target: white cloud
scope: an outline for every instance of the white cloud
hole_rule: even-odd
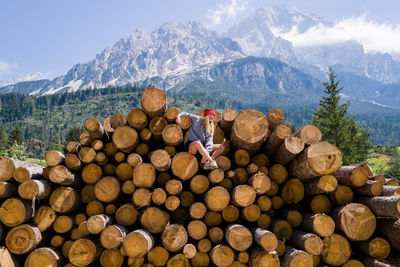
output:
[[[333,26],[328,26],[321,24],[312,27],[303,33],[299,33],[295,26],[290,32],[283,33],[276,29],[274,30],[276,34],[293,43],[293,45],[299,47],[321,45],[326,45],[349,41],[356,41],[364,46],[365,52],[375,52],[400,53],[400,24],[394,26],[386,22],[382,23],[379,23],[369,19],[365,15],[358,17],[354,17],[336,22]]]
[[[0,87],[2,86],[6,86],[12,84],[14,84],[20,82],[31,81],[44,79],[48,78],[51,74],[51,72],[46,73],[44,74],[40,72],[34,72],[36,73],[26,74],[20,75],[10,80],[2,81],[0,81]]]
[[[206,12],[206,17],[211,20],[211,25],[215,26],[219,25],[227,20],[233,20],[240,13],[246,10],[249,4],[249,0],[225,0],[224,3],[219,3],[217,8],[215,9],[208,9],[207,14]]]
[[[7,75],[11,73],[12,69],[16,69],[17,68],[17,64],[13,63],[12,64],[2,61],[0,61],[0,75],[4,75],[8,74]]]

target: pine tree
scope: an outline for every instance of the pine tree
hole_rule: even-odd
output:
[[[340,81],[336,81],[336,75],[330,67],[329,69],[329,81],[323,83],[324,89],[324,93],[328,96],[323,96],[319,103],[319,107],[316,112],[312,115],[311,124],[315,125],[321,130],[324,142],[325,140],[337,146],[342,151],[344,164],[352,164],[361,162],[366,158],[370,144],[368,140],[369,136],[366,130],[361,128],[355,121],[354,117],[347,114],[348,109],[350,102],[348,101],[342,104],[340,102],[340,91],[344,88],[339,86]]]
[[[7,148],[8,138],[6,133],[1,123],[0,125],[0,151],[5,150]]]
[[[21,129],[20,129],[18,125],[16,125],[12,130],[9,135],[8,140],[8,144],[10,148],[14,143],[21,144],[22,144],[24,140]]]

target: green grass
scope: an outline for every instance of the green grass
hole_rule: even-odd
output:
[[[27,158],[26,161],[29,162],[43,166],[47,166],[47,164],[45,160],[38,159],[34,158]]]

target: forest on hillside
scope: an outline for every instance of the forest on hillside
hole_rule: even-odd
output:
[[[95,117],[102,120],[115,113],[122,113],[126,114],[132,109],[140,106],[140,99],[143,87],[126,86],[122,87],[110,87],[99,89],[83,90],[72,93],[61,93],[37,97],[14,93],[0,94],[0,129],[8,136],[16,127],[20,129],[23,141],[27,149],[28,157],[43,158],[45,151],[60,147],[71,138],[71,133],[81,130],[85,119],[89,117]],[[239,111],[245,109],[256,109],[266,113],[271,109],[276,107],[280,108],[285,112],[286,118],[285,122],[295,129],[300,126],[310,122],[311,116],[318,107],[317,103],[303,104],[299,99],[288,102],[285,96],[274,95],[269,97],[268,101],[258,101],[244,94],[233,98],[221,85],[211,90],[191,90],[187,88],[181,91],[168,91],[169,106],[174,106],[189,112],[195,112],[205,107],[213,108],[222,111],[229,108]],[[400,141],[400,114],[392,113],[388,114],[379,113],[375,114],[364,114],[356,116],[356,121],[370,133],[370,142],[377,145],[398,145]]]

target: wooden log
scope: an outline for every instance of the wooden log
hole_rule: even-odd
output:
[[[235,151],[234,156],[234,161],[237,166],[242,167],[246,167],[250,162],[250,156],[248,152],[246,150],[242,149],[239,149]]]
[[[256,192],[254,188],[250,186],[246,185],[238,185],[233,189],[232,194],[232,202],[236,205],[240,207],[245,207],[249,206],[255,202],[256,196]]]
[[[165,248],[169,251],[172,252],[176,252],[182,249],[187,242],[188,240],[188,235],[185,228],[181,225],[177,224],[168,224],[164,229],[161,236],[162,243]]]
[[[275,109],[271,109],[267,114],[267,119],[269,124],[269,128],[271,129],[275,129],[277,126],[283,122],[285,117],[284,113],[281,109],[277,108],[273,108]]]
[[[280,212],[280,217],[288,221],[292,226],[293,227],[298,227],[302,224],[303,220],[303,216],[301,212],[297,210],[291,209],[285,209]]]
[[[320,255],[322,251],[323,245],[321,238],[316,235],[312,233],[307,233],[299,230],[295,230],[290,240],[291,243],[296,247],[303,250],[312,255]]]
[[[182,143],[183,141],[183,132],[181,128],[178,125],[174,124],[169,124],[163,129],[162,136],[163,140],[167,145],[176,146]]]
[[[400,182],[395,178],[389,178],[391,179],[386,179],[385,181],[385,185],[392,186],[400,186]]]
[[[49,199],[49,203],[52,208],[57,212],[62,213],[68,213],[73,211],[77,209],[80,203],[80,200],[78,192],[74,189],[70,187],[57,187],[51,194]]]
[[[268,122],[264,114],[258,111],[254,110],[244,110],[239,112],[236,118],[232,128],[230,139],[233,145],[236,147],[247,150],[251,154],[255,154],[259,150],[266,138],[267,131],[268,127]]]
[[[33,180],[27,180],[21,183],[18,187],[18,193],[20,197],[26,200],[39,199],[44,199],[48,197],[50,195],[51,191],[51,184],[49,181],[45,180],[36,180],[31,179]]]
[[[123,265],[124,261],[124,256],[121,254],[120,249],[105,249],[107,250],[103,250],[100,257],[100,262],[101,266],[106,267],[120,267]]]
[[[312,211],[314,213],[323,213],[328,214],[330,213],[332,208],[332,204],[328,197],[325,195],[321,194],[306,199],[305,202],[305,204],[308,210]]]
[[[104,146],[104,142],[103,141],[99,139],[96,139],[91,142],[91,146],[97,153],[97,151],[101,151],[102,150]]]
[[[302,182],[298,179],[297,178],[293,178],[286,181],[281,190],[281,196],[285,204],[296,204],[300,202],[304,197],[304,186]]]
[[[256,243],[266,251],[271,252],[275,250],[278,244],[278,240],[274,233],[262,228],[255,228],[253,232],[253,236]]]
[[[108,176],[101,178],[95,185],[94,189],[94,193],[97,199],[103,202],[107,203],[112,202],[117,199],[120,193],[120,183],[118,179],[114,177],[110,176]]]
[[[155,175],[155,169],[153,165],[149,163],[141,163],[137,165],[136,166],[133,171],[133,181],[135,185],[135,186],[140,187],[151,188],[153,185],[155,181],[156,176]]]
[[[107,249],[112,249],[117,248],[121,246],[125,237],[126,237],[127,231],[123,226],[119,225],[110,225],[106,227],[105,227],[103,231],[101,232],[100,237],[99,239],[102,246]]]
[[[207,234],[207,226],[203,221],[199,220],[193,220],[189,222],[187,226],[187,232],[189,236],[195,240],[200,240],[204,238]]]
[[[21,183],[29,179],[35,179],[42,178],[43,169],[44,167],[39,165],[27,162],[24,162],[23,166],[20,166],[15,169],[14,174],[14,178],[17,182]]]
[[[27,201],[16,198],[9,198],[3,202],[0,208],[0,219],[1,223],[8,227],[14,227],[31,220],[34,214],[34,205]]]
[[[224,179],[224,172],[220,167],[209,172],[208,177],[209,181],[214,184],[219,183]]]
[[[354,195],[353,190],[348,186],[339,184],[336,189],[328,194],[330,199],[334,204],[339,205],[344,205],[349,203],[352,202]]]
[[[93,200],[89,202],[86,207],[86,214],[89,216],[91,216],[99,214],[103,214],[105,211],[105,210],[104,206],[102,202],[98,200]]]
[[[170,211],[174,211],[179,207],[180,203],[180,199],[178,197],[174,196],[170,196],[166,199],[165,203],[164,203],[166,208]]]
[[[143,160],[141,156],[139,154],[135,153],[131,153],[127,158],[127,163],[132,167],[134,167],[139,164],[143,162]]]
[[[127,125],[127,116],[125,114],[119,113],[117,113],[110,116],[110,121],[111,127],[115,129],[121,126],[123,126]]]
[[[103,122],[103,127],[106,132],[107,132],[107,134],[111,135],[115,130],[116,129],[112,128],[111,124],[110,117],[107,117]]]
[[[80,147],[80,146],[79,142],[75,141],[72,141],[68,142],[66,146],[66,150],[70,153],[77,153]]]
[[[62,165],[58,165],[51,168],[49,175],[49,179],[53,182],[57,184],[64,185],[72,185],[76,184],[77,181],[78,183],[78,175],[72,172],[66,167]]]
[[[304,184],[305,193],[308,195],[314,195],[332,192],[333,191],[337,188],[338,183],[336,177],[332,175],[324,175],[322,176],[314,179]]]
[[[139,131],[146,127],[147,127],[148,123],[147,115],[146,114],[143,110],[139,109],[132,109],[128,114],[128,121],[129,125]]]
[[[177,124],[184,132],[188,130],[191,126],[192,125],[192,121],[190,117],[185,115],[184,116],[180,116],[180,120],[181,119],[179,123]],[[184,140],[187,140],[187,138],[185,135]],[[188,134],[188,132],[185,133]]]
[[[370,240],[366,241],[360,242],[357,246],[364,254],[376,259],[380,260],[384,260],[385,259],[389,256],[390,252],[390,244],[386,239],[379,237],[375,237]]]
[[[169,123],[174,123],[179,113],[179,109],[175,107],[168,107],[165,112],[165,117]]]
[[[145,229],[151,233],[161,233],[169,222],[170,218],[169,214],[159,208],[155,207],[148,207],[141,216],[140,220],[141,224]]]
[[[169,267],[189,266],[190,266],[189,260],[186,258],[184,254],[182,254],[180,253],[175,255],[169,259],[166,266]]]
[[[62,215],[61,216],[57,216],[56,220],[54,221],[53,228],[55,232],[62,234],[66,233],[71,231],[74,226],[74,219],[72,216]]]
[[[378,181],[383,183],[384,185],[386,181],[386,180],[385,176],[380,174],[376,174],[378,175],[374,175],[371,177],[369,178],[372,180]]]
[[[155,188],[157,189],[154,189],[151,196],[152,200],[153,203],[157,205],[163,205],[165,202],[167,198],[167,194],[164,189],[160,188]]]
[[[87,131],[83,132],[82,132],[79,137],[79,142],[81,145],[82,146],[86,146],[90,144],[94,139]]]
[[[124,162],[120,164],[119,164],[116,169],[115,172],[116,176],[122,181],[131,180],[132,178],[133,173],[133,169],[128,163]]]
[[[152,87],[148,87],[142,92],[141,104],[143,111],[144,111],[151,117],[160,116],[164,116],[165,110],[166,110],[167,100],[167,96],[165,92],[157,88]]]
[[[262,195],[257,198],[257,205],[260,207],[261,211],[265,212],[269,210],[271,208],[272,204],[271,200],[268,196],[264,195]]]
[[[365,163],[362,164],[349,166],[343,166],[338,169],[333,175],[337,178],[340,183],[346,185],[353,187],[358,187],[362,186],[367,182],[368,178],[372,176],[372,172],[369,166]]]
[[[125,153],[121,152],[117,152],[114,156],[114,159],[116,163],[120,163],[124,161],[125,159]]]
[[[287,178],[288,176],[288,172],[286,168],[282,165],[277,163],[277,164],[272,165],[269,170],[269,176],[271,180],[278,184],[282,184]]]
[[[235,184],[239,185],[247,183],[248,179],[248,174],[245,168],[243,168],[239,167],[234,170],[234,175],[232,179]]]
[[[377,216],[396,218],[400,218],[400,198],[399,196],[395,196],[389,197],[384,196],[382,197],[378,196],[376,197],[361,197],[357,199],[360,203],[367,205],[374,213]]]
[[[94,185],[88,184],[81,188],[80,194],[82,203],[88,203],[96,199],[94,192]]]
[[[308,147],[293,160],[290,165],[290,173],[292,177],[298,178],[303,181],[307,181],[320,176],[334,173],[341,167],[342,163],[342,156],[341,152],[338,148],[331,144],[327,142],[318,142],[313,144]]]
[[[400,196],[400,186],[391,186],[383,185],[382,190],[381,196]]]
[[[398,219],[384,218],[378,218],[377,223],[377,232],[380,233],[384,234],[387,239],[390,243],[393,248],[397,250],[400,250],[400,220]]]
[[[225,221],[229,223],[233,223],[237,221],[239,217],[239,210],[236,206],[232,205],[228,205],[227,207],[222,210],[222,216]]]
[[[228,191],[224,188],[220,186],[217,186],[212,188],[208,191],[207,192],[205,196],[205,202],[208,208],[213,211],[221,211],[226,207],[228,206],[230,199],[230,197]]]
[[[86,164],[93,163],[95,160],[96,155],[96,151],[92,148],[90,147],[82,147],[79,151],[79,156],[82,162]]]
[[[87,266],[94,262],[101,254],[102,250],[100,244],[97,242],[87,238],[82,238],[73,242],[68,252],[68,258],[71,263],[76,266]]]
[[[321,260],[326,263],[330,265],[337,266],[342,265],[347,262],[350,257],[352,251],[348,240],[342,236],[337,234],[333,234],[330,236],[328,236],[323,239],[323,248],[321,254]]]
[[[150,143],[152,140],[152,132],[147,128],[143,128],[142,130],[141,128],[139,135],[142,142],[146,143]]]
[[[284,267],[300,266],[303,267],[312,267],[313,263],[312,256],[308,253],[302,250],[296,249],[292,247],[288,246],[287,246],[286,250],[282,258],[281,266]]]
[[[136,147],[139,142],[139,138],[138,134],[135,129],[132,128],[128,126],[121,126],[116,129],[112,136],[112,141],[115,147],[119,150],[126,153],[130,153],[134,151]]]
[[[279,196],[273,196],[271,199],[272,204],[272,208],[275,210],[277,210],[281,209],[281,208],[284,204],[284,203],[283,199]]]
[[[268,175],[268,171],[267,167],[271,166],[270,165],[270,161],[267,155],[263,153],[259,153],[255,155],[254,155],[252,159],[252,163],[256,164],[259,168],[259,171],[264,173],[264,174]]]
[[[64,163],[65,156],[64,155],[64,154],[58,151],[54,150],[51,150],[46,153],[45,159],[48,166],[54,166],[59,165]]]
[[[153,247],[149,252],[147,256],[149,263],[153,264],[155,266],[166,266],[167,262],[169,258],[169,253],[164,247],[160,246],[155,246],[157,247]]]
[[[106,155],[111,158],[114,157],[114,156],[118,151],[116,147],[112,142],[107,142],[109,143],[106,143],[103,150]]]
[[[171,163],[171,158],[167,151],[166,151],[162,149],[154,150],[150,158],[151,163],[152,163],[156,170],[163,172],[169,170]]]
[[[37,209],[33,218],[33,222],[38,229],[42,232],[46,231],[47,230],[52,226],[56,219],[56,213],[51,207],[44,205],[42,205]]]
[[[158,140],[159,140],[162,138],[162,134],[164,129],[168,124],[167,120],[165,118],[158,116],[152,118],[149,124],[149,129],[154,137]]]
[[[147,155],[148,153],[149,155],[148,157],[152,156],[149,153],[149,147],[148,145],[144,143],[139,143],[141,144],[138,144],[135,150],[135,152],[142,156],[142,157]]]
[[[292,134],[292,130],[288,126],[283,124],[278,124],[275,128],[272,133],[265,145],[263,146],[263,150],[268,156],[272,156],[275,152],[280,146],[284,140]]]
[[[280,219],[276,219],[272,221],[272,231],[276,236],[278,239],[284,241],[284,242],[290,239],[292,235],[293,231],[293,229],[289,222],[288,222],[285,220]]]
[[[12,183],[1,181],[0,184],[0,198],[9,198],[16,195],[18,187],[18,185]]]
[[[196,246],[195,246],[192,244],[186,244],[183,249],[183,253],[184,255],[187,259],[191,259],[196,255],[197,251]]]
[[[335,223],[333,219],[329,216],[324,214],[304,214],[303,219],[302,228],[307,231],[312,232],[322,237],[326,237],[332,235],[335,229]]]
[[[251,176],[257,173],[259,169],[259,167],[254,163],[250,163],[246,168],[246,170],[250,176]]]
[[[28,256],[25,261],[25,262],[24,266],[29,267],[44,267],[42,266],[51,267],[57,267],[62,265],[62,259],[61,255],[57,251],[50,247],[41,247],[43,248],[38,248],[32,251]]]
[[[74,171],[81,171],[82,167],[83,166],[81,161],[77,154],[72,153],[68,153],[65,158],[65,166],[69,169],[70,169]],[[96,156],[97,158],[97,153]]]
[[[288,137],[286,137],[274,154],[274,158],[275,162],[285,165],[288,163],[304,150],[304,142],[300,138],[292,136]]]
[[[19,266],[16,258],[14,257],[13,256],[5,246],[0,246],[0,267],[12,267]]]
[[[361,262],[359,260],[352,259],[348,260],[344,265],[343,263],[342,267],[365,267],[365,265]]]
[[[89,217],[89,219],[87,221],[87,229],[90,234],[95,234],[93,235],[99,234],[109,225],[112,223],[112,217],[108,215],[104,214],[98,214],[100,215],[96,215]]]
[[[348,205],[334,209],[331,215],[334,218],[336,226],[339,229],[346,235],[346,237],[353,241],[363,241],[369,239],[375,231],[376,225],[376,220],[375,216],[368,207],[362,204],[356,203],[350,203]]]
[[[249,222],[256,222],[261,215],[261,210],[257,205],[253,204],[247,207],[243,208],[242,213],[242,215],[243,219]]]
[[[371,196],[379,196],[382,194],[383,188],[383,183],[377,181],[369,180],[363,186],[355,188],[354,190],[358,195]]]
[[[236,111],[232,109],[226,109],[222,114],[222,118],[220,123],[221,127],[225,133],[225,134],[229,136],[234,122],[236,118]]]
[[[176,176],[183,180],[187,180],[191,178],[197,173],[198,169],[198,164],[197,160],[194,155],[191,154],[187,152],[180,152],[175,155],[172,160],[171,167],[172,173]]]
[[[250,265],[252,266],[267,267],[280,267],[280,261],[278,257],[278,254],[274,252],[268,252],[260,248],[255,248],[257,249],[253,249],[250,255]]]
[[[87,131],[92,138],[96,139],[101,139],[105,137],[106,133],[103,126],[99,120],[93,117],[89,117],[91,118],[86,119],[84,123],[85,130]]]
[[[320,141],[322,137],[322,135],[319,129],[316,127],[312,125],[305,125],[293,134],[293,136],[300,138],[303,140],[304,144],[308,146],[312,144]]]
[[[255,190],[257,194],[264,194],[270,189],[271,183],[271,182],[268,176],[262,173],[256,173],[258,174],[254,174],[249,180],[249,183]]]
[[[232,249],[225,245],[221,245],[221,244],[216,246],[212,249],[210,253],[210,257],[212,261],[215,265],[219,267],[223,267],[228,266],[233,263],[235,255]]]
[[[149,189],[145,188],[140,188],[136,190],[135,191],[132,196],[132,200],[136,207],[145,207],[150,205],[151,201],[151,192]]]
[[[207,208],[203,202],[194,202],[190,207],[189,212],[190,216],[194,219],[200,219],[204,217],[206,213],[207,209]],[[225,207],[224,211],[226,209]]]
[[[246,251],[252,244],[253,240],[253,236],[250,230],[242,225],[238,224],[234,224],[227,227],[225,233],[225,237],[227,242],[231,247],[237,251]]]
[[[38,228],[28,224],[23,224],[17,226],[13,228],[8,232],[6,236],[5,243],[7,248],[11,253],[19,255],[28,253],[37,247],[42,240],[42,235]]]
[[[284,241],[280,240],[278,240],[278,244],[276,250],[275,249],[276,254],[280,256],[280,257],[284,255],[282,254],[284,254],[286,250],[286,246]]]

